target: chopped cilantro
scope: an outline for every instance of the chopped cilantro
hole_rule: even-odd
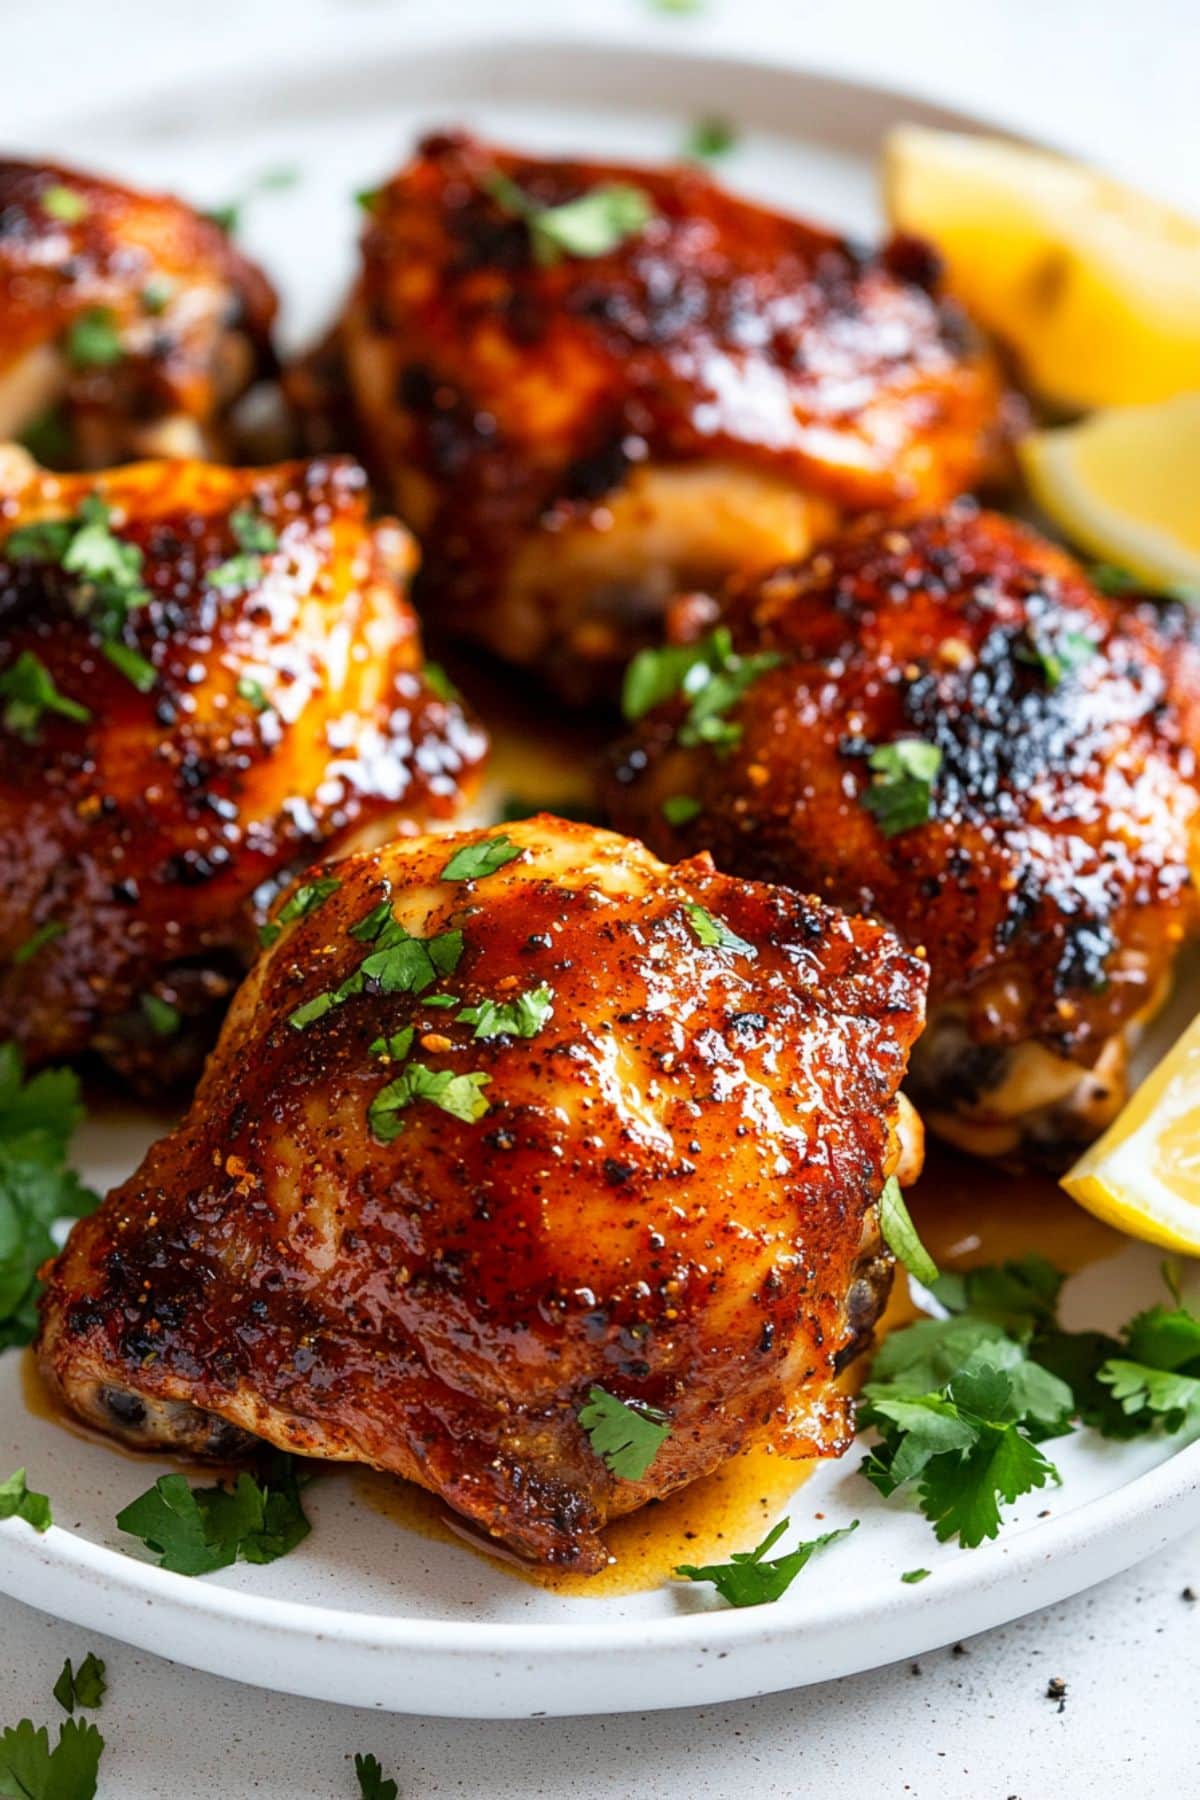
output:
[[[578,1414],[579,1422],[588,1436],[592,1448],[612,1474],[623,1480],[636,1481],[644,1477],[671,1430],[667,1413],[642,1401],[623,1401],[594,1384]]]
[[[718,919],[697,903],[685,903],[685,911],[695,936],[702,945],[742,953],[752,958],[757,956],[756,948],[731,930],[723,921]]]
[[[64,934],[66,927],[61,921],[52,920],[42,923],[18,948],[11,958],[13,966],[22,966],[30,961],[48,944]]]
[[[863,805],[874,814],[884,835],[890,838],[928,821],[931,815],[932,786],[942,759],[941,749],[920,739],[903,739],[874,749],[869,758],[869,766],[875,778],[860,796]]]
[[[204,576],[206,585],[224,590],[249,589],[262,579],[264,568],[263,557],[279,548],[278,534],[253,508],[244,506],[234,509],[230,517],[230,527],[239,551]]]
[[[556,206],[544,206],[531,199],[513,179],[496,172],[485,181],[486,192],[505,212],[523,221],[528,228],[535,261],[543,267],[552,266],[564,257],[590,259],[605,256],[642,230],[655,215],[651,199],[641,188],[625,183],[603,184],[575,199]]]
[[[928,1287],[938,1280],[939,1270],[921,1241],[907,1209],[900,1186],[895,1176],[889,1176],[880,1195],[880,1231],[888,1249],[918,1281]]]
[[[634,723],[652,708],[679,695],[691,702],[676,735],[683,747],[711,746],[719,754],[727,754],[742,738],[742,726],[726,716],[759,677],[780,664],[783,659],[778,652],[764,651],[745,657],[734,651],[728,627],[720,626],[696,644],[643,649],[626,668],[621,701],[626,718]]]
[[[0,1045],[0,1348],[31,1342],[37,1327],[38,1268],[57,1250],[50,1229],[57,1219],[82,1217],[99,1201],[65,1165],[70,1138],[82,1116],[78,1077],[68,1069],[48,1069],[24,1081],[20,1054],[14,1044]]]
[[[324,904],[341,887],[340,879],[332,877],[317,877],[303,883],[290,894],[274,920],[262,925],[259,930],[260,943],[264,946],[273,945],[287,925],[308,916]]]
[[[1068,674],[1080,667],[1098,652],[1098,643],[1083,632],[1073,629],[1052,633],[1031,629],[1025,635],[1025,642],[1016,649],[1018,659],[1039,668],[1048,689],[1055,692]]]
[[[375,946],[351,975],[336,988],[317,995],[289,1014],[289,1023],[299,1031],[351,997],[365,991],[419,994],[442,976],[455,970],[463,950],[463,933],[452,929],[424,940],[413,936],[392,916],[390,897],[385,897],[349,929],[351,937]]]
[[[27,1486],[25,1468],[20,1468],[0,1484],[0,1520],[16,1517],[28,1524],[39,1533],[44,1533],[52,1523],[52,1513],[49,1500],[46,1495],[32,1491]]]
[[[421,1063],[410,1063],[403,1072],[377,1094],[368,1109],[368,1121],[376,1140],[384,1143],[393,1142],[404,1128],[403,1112],[414,1102],[424,1100],[463,1122],[474,1123],[489,1111],[489,1102],[481,1090],[491,1082],[491,1076],[481,1072],[457,1074],[449,1070],[433,1070]]]
[[[458,690],[441,665],[433,660],[426,660],[422,669],[422,675],[426,686],[435,697],[447,703],[458,702],[461,697]]]
[[[368,1054],[381,1060],[400,1062],[409,1054],[415,1034],[415,1027],[409,1026],[389,1035],[377,1037],[369,1046]]]
[[[488,1000],[462,1008],[456,1016],[458,1022],[473,1024],[475,1040],[490,1039],[505,1035],[528,1039],[537,1036],[553,1012],[553,988],[544,983],[535,988],[524,991],[511,1000],[500,1002]]]
[[[105,641],[102,647],[102,654],[135,688],[140,693],[147,693],[153,688],[157,680],[157,672],[153,664],[136,650],[121,641]]]
[[[674,1573],[689,1580],[711,1582],[726,1601],[738,1608],[774,1602],[782,1596],[817,1551],[853,1532],[859,1522],[823,1534],[770,1561],[763,1560],[789,1527],[790,1520],[786,1517],[777,1523],[752,1552],[732,1552],[729,1562],[705,1566],[679,1565]]]
[[[59,1703],[68,1714],[74,1714],[76,1707],[94,1709],[101,1705],[106,1689],[106,1667],[104,1662],[89,1651],[76,1671],[68,1657],[52,1691]]]
[[[441,879],[447,881],[459,881],[478,880],[492,874],[521,855],[521,847],[512,843],[505,833],[476,843],[464,845],[453,854],[442,870]]]
[[[66,333],[66,349],[68,360],[74,368],[79,370],[110,367],[120,362],[124,354],[115,315],[110,308],[102,306],[88,309],[73,320]]]
[[[433,995],[427,995],[423,997],[423,1006],[434,1008],[449,1009],[460,1004],[460,997],[449,993],[441,993]]]
[[[0,675],[0,698],[4,702],[0,717],[5,729],[29,743],[36,742],[42,716],[48,712],[78,723],[86,723],[93,717],[86,707],[61,693],[43,662],[32,651],[24,650],[13,664]]]
[[[236,686],[237,696],[246,702],[257,712],[261,713],[270,710],[271,703],[261,683],[254,678],[243,676],[238,679]]]
[[[218,1486],[192,1488],[182,1474],[168,1474],[116,1516],[119,1529],[143,1541],[157,1558],[159,1567],[193,1577],[229,1566],[239,1559],[254,1564],[270,1563],[290,1551],[308,1535],[310,1527],[302,1506],[296,1470],[291,1458],[278,1452],[272,1459],[262,1482],[243,1470],[232,1489]]]
[[[46,187],[41,194],[42,209],[50,216],[62,224],[74,224],[86,217],[90,209],[88,199],[76,190],[57,183]]]
[[[354,1760],[355,1771],[359,1786],[361,1800],[398,1800],[398,1785],[393,1779],[383,1777],[381,1765],[372,1754],[356,1754]]]
[[[47,1727],[35,1728],[29,1719],[22,1719],[17,1725],[0,1732],[0,1794],[18,1796],[23,1800],[94,1800],[104,1738],[91,1722],[69,1719],[62,1724],[55,1747],[51,1751]]]
[[[177,1007],[151,992],[145,992],[140,997],[140,1008],[154,1035],[163,1038],[169,1037],[177,1033],[182,1022],[182,1015]]]
[[[668,824],[677,827],[687,824],[697,817],[702,809],[702,802],[697,798],[684,794],[675,794],[662,801],[661,812]]]
[[[903,1583],[911,1585],[920,1583],[931,1575],[931,1571],[926,1568],[914,1568],[901,1574],[900,1579]]]
[[[726,155],[737,143],[738,133],[728,120],[717,116],[710,116],[696,121],[687,135],[684,146],[684,155],[691,160],[712,160]]]

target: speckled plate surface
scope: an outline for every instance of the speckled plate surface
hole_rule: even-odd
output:
[[[1020,1503],[998,1542],[971,1553],[937,1545],[926,1522],[901,1504],[883,1502],[857,1473],[858,1454],[794,1483],[777,1465],[763,1484],[761,1519],[789,1513],[797,1537],[860,1518],[861,1529],[814,1564],[776,1606],[731,1612],[706,1589],[663,1581],[643,1591],[542,1589],[460,1544],[399,1486],[344,1470],[320,1477],[307,1492],[313,1535],[281,1562],[190,1580],[152,1568],[114,1526],[115,1513],[168,1467],[78,1436],[39,1412],[24,1356],[0,1355],[0,1470],[26,1464],[33,1484],[53,1495],[57,1524],[42,1538],[14,1520],[0,1525],[0,1589],[45,1610],[205,1670],[316,1697],[400,1711],[498,1717],[695,1705],[790,1687],[912,1655],[1064,1597],[1136,1561],[1200,1519],[1200,1446],[1104,1443],[1083,1432],[1054,1446],[1063,1486]],[[350,271],[356,220],[351,195],[394,165],[418,129],[459,121],[533,147],[668,157],[695,115],[719,110],[746,132],[723,172],[733,186],[856,231],[874,229],[874,157],[881,134],[898,117],[962,125],[970,122],[881,90],[689,49],[480,35],[462,20],[446,30],[408,29],[379,10],[361,12],[361,30],[294,48],[273,64],[178,72],[152,95],[115,93],[56,117],[47,105],[14,148],[47,150],[212,204],[244,191],[263,170],[295,166],[299,180],[250,204],[245,238],[284,292],[286,338],[302,344],[329,318]],[[1094,1259],[1068,1284],[1067,1323],[1113,1327],[1161,1293],[1156,1253],[1093,1235]],[[97,1188],[125,1175],[163,1122],[131,1110],[95,1115],[80,1137],[81,1167]],[[919,1565],[932,1571],[920,1585],[902,1585],[900,1573]],[[712,1495],[694,1500],[711,1523],[720,1512]],[[1193,981],[1179,1003],[1186,1017],[1200,997]],[[546,750],[548,792],[562,776]],[[536,748],[524,756],[527,779],[538,772]]]

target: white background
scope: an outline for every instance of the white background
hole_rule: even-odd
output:
[[[410,1800],[436,1795],[644,1797],[842,1794],[936,1800],[1074,1800],[1075,1796],[1195,1794],[1200,1788],[1200,1605],[1181,1598],[1189,1583],[1200,1592],[1200,1539],[1193,1539],[1116,1581],[1050,1611],[920,1661],[801,1692],[696,1712],[499,1725],[385,1717],[248,1690],[98,1640],[0,1599],[0,1723],[56,1717],[49,1691],[64,1658],[94,1647],[110,1665],[101,1794],[128,1800],[306,1799],[355,1794],[352,1752],[373,1749]],[[1006,0],[983,7],[971,0],[858,0],[819,5],[778,0],[712,0],[702,18],[657,18],[638,0],[522,0],[458,1],[453,10],[528,28],[542,15],[559,31],[637,30],[663,41],[706,39],[748,49],[779,45],[817,69],[865,76],[965,107],[1086,153],[1145,186],[1200,213],[1200,128],[1196,125],[1200,12],[1194,1]],[[4,5],[0,122],[3,148],[22,149],[51,94],[68,117],[73,97],[92,106],[113,79],[124,88],[132,65],[150,90],[182,65],[260,62],[331,34],[398,33],[439,9],[391,0],[206,0],[204,7],[86,0]],[[1062,1711],[1044,1693],[1051,1675],[1069,1683]]]

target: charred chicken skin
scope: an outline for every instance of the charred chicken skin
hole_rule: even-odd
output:
[[[264,275],[236,251],[224,231],[174,197],[144,194],[66,167],[0,160],[0,439],[20,439],[44,461],[57,468],[97,468],[142,457],[222,457],[228,453],[225,425],[228,408],[271,363],[270,332],[277,301]]]
[[[670,870],[633,841],[542,815],[504,829],[391,843],[323,870],[339,886],[285,927],[238,993],[189,1115],[73,1234],[50,1274],[39,1350],[46,1377],[79,1416],[134,1445],[228,1456],[260,1440],[309,1456],[366,1463],[424,1484],[484,1531],[526,1557],[592,1571],[604,1562],[604,1521],[696,1478],[763,1432],[787,1455],[838,1455],[848,1444],[848,1401],[832,1383],[837,1367],[868,1339],[892,1269],[878,1239],[877,1200],[888,1171],[917,1172],[920,1131],[897,1091],[921,1019],[926,968],[886,929],[784,891],[719,875],[703,855]],[[615,1470],[588,1427],[588,1404],[660,1422],[659,1442],[644,1468]]]
[[[256,905],[307,862],[365,830],[383,834],[450,815],[484,752],[480,732],[423,677],[417,623],[403,592],[413,549],[399,525],[367,523],[364,475],[345,459],[246,472],[186,462],[138,464],[102,477],[47,476],[16,450],[0,466],[0,1037],[15,1039],[32,1062],[95,1050],[145,1086],[186,1078],[256,945]]]
[[[1198,823],[1195,750],[1200,741],[1200,658],[1195,630],[1182,609],[1122,606],[1098,594],[1071,558],[1012,521],[964,505],[908,525],[864,526],[808,562],[734,585],[714,636],[715,605],[700,595],[681,600],[671,618],[675,637],[694,640],[694,660],[658,665],[674,695],[655,705],[646,662],[627,687],[633,712],[652,702],[612,761],[607,794],[613,819],[668,857],[706,846],[727,872],[785,883],[887,921],[930,958],[930,1025],[914,1056],[909,1088],[935,1130],[981,1154],[1033,1153],[1053,1162],[1099,1131],[1126,1097],[1126,1054],[1138,1023],[1163,997],[1178,944],[1193,922]]]
[[[1002,435],[1002,383],[995,363],[938,287],[935,259],[922,245],[898,240],[877,253],[727,194],[697,168],[645,169],[513,155],[458,135],[427,138],[411,164],[372,197],[359,277],[341,325],[340,345],[367,458],[424,547],[419,591],[442,622],[511,661],[538,669],[571,698],[613,692],[630,651],[656,637],[672,593],[803,554],[846,514],[906,501],[938,505],[989,473]]]

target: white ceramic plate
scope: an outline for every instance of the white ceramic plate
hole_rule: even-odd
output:
[[[115,1528],[114,1514],[170,1465],[125,1456],[29,1411],[20,1354],[0,1356],[0,1471],[26,1464],[33,1484],[52,1494],[58,1523],[42,1538],[14,1520],[0,1526],[0,1588],[33,1605],[196,1667],[305,1695],[402,1711],[493,1717],[644,1709],[715,1702],[817,1681],[916,1653],[1052,1602],[1132,1563],[1200,1519],[1200,1445],[1181,1452],[1161,1441],[1112,1446],[1081,1433],[1054,1446],[1064,1485],[1020,1504],[997,1543],[972,1552],[937,1545],[927,1524],[901,1504],[883,1502],[857,1473],[857,1453],[807,1480],[788,1507],[798,1536],[859,1517],[863,1528],[815,1563],[776,1606],[732,1612],[707,1589],[672,1583],[632,1595],[559,1593],[532,1586],[455,1543],[407,1529],[379,1511],[383,1483],[340,1472],[321,1478],[307,1494],[315,1531],[298,1551],[274,1564],[190,1580],[154,1569]],[[681,47],[487,39],[451,29],[400,35],[360,12],[356,41],[313,44],[289,64],[246,58],[233,73],[176,75],[152,96],[106,94],[102,108],[30,126],[27,144],[211,203],[232,198],[264,170],[295,165],[300,181],[251,205],[245,239],[275,275],[286,298],[286,337],[295,344],[317,333],[334,308],[349,272],[357,217],[349,196],[394,165],[418,129],[460,121],[523,145],[662,158],[675,152],[691,119],[716,110],[748,129],[724,173],[735,186],[856,231],[874,229],[874,159],[881,133],[897,118],[968,125],[945,112],[874,89]],[[1113,1326],[1161,1293],[1155,1254],[1129,1245],[1071,1281],[1067,1322]],[[134,1111],[92,1120],[80,1141],[84,1173],[99,1188],[126,1174],[155,1128]],[[921,1585],[902,1585],[900,1572],[920,1566],[933,1572]]]

